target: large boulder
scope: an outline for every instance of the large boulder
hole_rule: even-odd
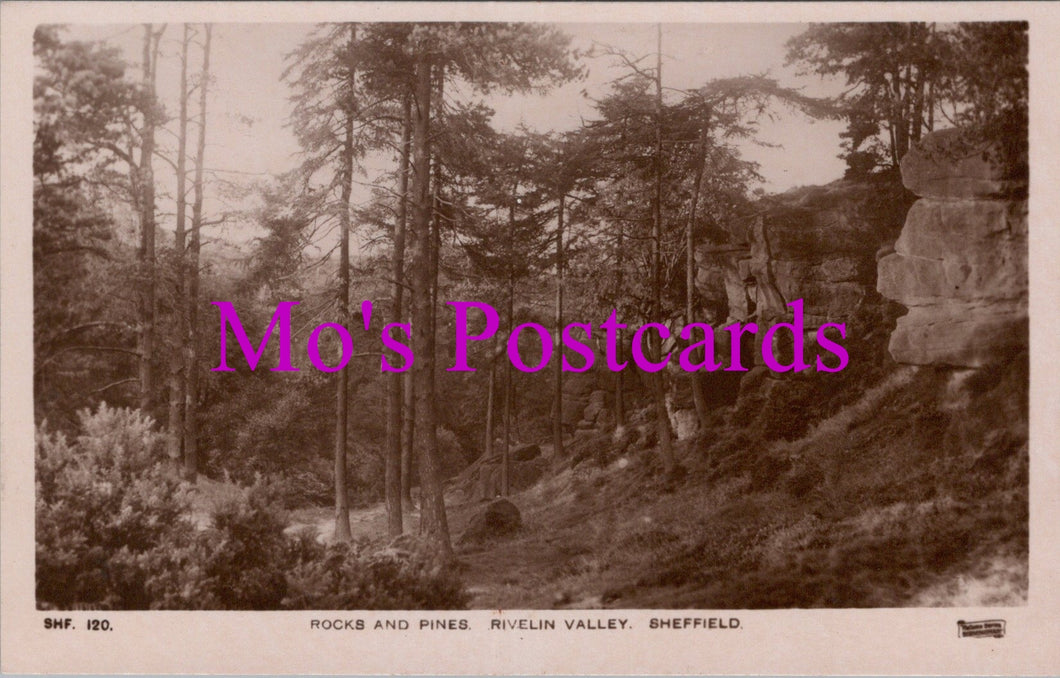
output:
[[[909,313],[899,319],[888,349],[897,362],[924,365],[934,364],[974,368],[1005,359],[1028,344],[1028,263],[1026,175],[1019,175],[1018,166],[1000,163],[998,145],[980,145],[978,151],[952,152],[962,139],[956,130],[949,130],[929,135],[902,160],[903,183],[923,196],[911,207],[893,252],[879,259],[877,289],[882,295],[909,307]]]
[[[508,535],[518,531],[521,526],[521,515],[517,507],[511,502],[506,499],[496,499],[472,516],[466,528],[459,539],[459,543],[474,543]]]
[[[548,467],[547,461],[543,457],[539,457],[529,461],[518,461],[512,462],[510,470],[511,474],[510,483],[511,491],[516,492],[521,491],[531,487],[537,483],[544,475]]]
[[[514,447],[511,451],[511,459],[518,462],[530,461],[539,457],[541,453],[540,445],[534,444],[527,444]]]

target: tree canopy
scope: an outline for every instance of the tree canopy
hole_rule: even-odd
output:
[[[992,136],[1000,136],[1002,126],[1010,132],[1026,127],[1027,93],[1027,24],[1023,22],[987,22],[954,24],[881,22],[815,24],[788,42],[788,62],[799,64],[808,72],[845,78],[847,88],[835,101],[839,113],[848,120],[844,156],[852,171],[864,173],[880,166],[896,168],[911,144],[917,142],[923,134],[945,124],[970,127]]]

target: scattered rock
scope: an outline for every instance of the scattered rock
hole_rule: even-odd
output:
[[[637,436],[636,430],[626,427],[616,428],[612,435],[612,452],[616,455],[622,455],[628,450],[635,440]]]
[[[507,499],[498,499],[490,503],[471,518],[459,541],[461,543],[474,543],[511,534],[519,530],[521,526],[521,515],[517,507]]]
[[[539,457],[541,453],[540,446],[535,444],[528,444],[515,447],[511,453],[511,459],[519,462],[530,461]]]
[[[699,421],[697,413],[694,409],[681,409],[670,413],[670,421],[678,440],[686,440],[695,437],[699,430]]]
[[[598,388],[598,376],[591,371],[582,373],[572,373],[565,376],[563,383],[563,396],[562,421],[565,426],[572,427],[576,426],[583,417],[585,408],[589,405],[589,395]]]
[[[601,413],[607,408],[610,398],[610,393],[604,390],[593,390],[589,396],[588,403],[583,412],[583,416],[584,420],[594,425],[598,424],[598,419]]]
[[[574,437],[565,447],[565,451],[573,467],[591,459],[599,463],[606,463],[611,455],[613,444],[611,435],[591,429],[577,432]]]
[[[583,415],[584,410],[588,403],[588,399],[572,395],[564,392],[562,410],[562,422],[564,426],[573,427],[579,422]]]
[[[469,458],[455,433],[441,425],[438,429],[438,467],[439,475],[444,479],[456,477],[473,459]]]
[[[604,431],[609,431],[613,429],[616,422],[616,418],[614,412],[609,408],[603,408],[598,414],[595,421],[597,429]]]

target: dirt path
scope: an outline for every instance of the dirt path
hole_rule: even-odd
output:
[[[523,527],[518,534],[481,544],[461,544],[460,537],[472,516],[485,507],[485,502],[465,500],[461,482],[450,484],[446,498],[447,516],[460,574],[471,596],[470,607],[474,609],[535,609],[559,607],[593,608],[602,606],[599,590],[604,584],[599,577],[599,559],[594,556],[591,542],[598,529],[584,512],[560,526],[556,526],[557,512],[570,510],[570,471],[548,476],[536,485],[509,497],[522,513]],[[350,511],[352,538],[382,545],[388,541],[386,507],[380,503]],[[334,509],[319,507],[292,511],[288,535],[310,528],[321,543],[330,543],[334,530]],[[419,523],[419,510],[405,513],[406,533],[416,533]],[[551,454],[551,445],[541,445],[543,457]]]
[[[333,509],[320,507],[299,509],[291,512],[291,524],[284,530],[288,534],[296,534],[302,530],[311,529],[316,531],[317,539],[323,543],[330,543],[333,538],[335,523],[335,514]],[[385,504],[381,503],[365,508],[350,510],[350,526],[353,539],[375,541],[386,537],[387,529],[387,517]],[[419,525],[419,511],[410,511],[405,513],[404,521],[414,525]]]

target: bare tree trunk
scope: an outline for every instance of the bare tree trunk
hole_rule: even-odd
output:
[[[900,162],[901,156],[898,155],[895,127],[895,123],[892,121],[887,121],[885,122],[888,132],[890,147],[890,151],[892,164],[892,168],[896,168],[900,167]]]
[[[889,95],[888,128],[891,146],[892,165],[896,170],[900,165],[900,160],[904,155],[907,147],[906,136],[908,129],[908,123],[905,119],[903,107],[904,103],[901,91],[902,74],[900,63],[893,63],[893,70],[889,72],[890,77],[889,86]]]
[[[895,73],[899,76],[895,82],[897,100],[898,118],[896,127],[898,131],[897,138],[898,149],[897,154],[898,161],[907,154],[910,138],[911,118],[909,110],[910,86],[910,75],[911,66],[907,64],[905,68],[905,75],[901,76],[900,69]]]
[[[929,133],[934,130],[934,110],[935,106],[934,87],[934,83],[935,75],[934,71],[928,71],[925,77],[927,84],[926,102],[925,104],[927,112],[926,131]],[[936,24],[933,22],[929,24],[927,40],[931,42],[932,49],[936,34]]]
[[[688,222],[686,226],[686,299],[685,320],[687,324],[694,322],[695,278],[696,269],[695,260],[695,244],[694,231],[706,162],[706,152],[709,120],[703,125],[699,146],[699,160],[695,177],[692,201]],[[700,431],[705,432],[708,425],[708,415],[700,372],[693,372],[688,375],[691,381],[692,393]]]
[[[437,479],[438,444],[437,439],[437,402],[435,396],[437,392],[437,332],[440,250],[440,188],[441,184],[439,162],[432,149],[428,151],[430,169],[428,175],[430,198],[430,216],[428,238],[429,302],[430,306],[428,339],[430,366],[427,375],[431,396],[433,419],[429,435],[435,461],[435,469],[434,474]],[[433,70],[434,85],[438,88],[432,95],[432,99],[437,102],[440,111],[443,104],[443,90],[444,72],[436,66]],[[430,532],[427,522],[434,519],[425,512],[421,512],[421,529]],[[444,490],[438,489],[442,507],[444,513]],[[421,494],[423,491],[423,481],[421,475]]]
[[[199,131],[196,151],[192,226],[189,271],[187,358],[185,369],[187,382],[185,400],[185,439],[184,460],[185,476],[192,481],[196,480],[198,471],[198,396],[199,372],[197,368],[199,335],[198,328],[199,267],[201,247],[201,231],[203,223],[203,202],[204,186],[203,179],[205,151],[207,96],[210,73],[210,55],[212,36],[212,25],[204,24],[205,34],[200,88],[199,113]]]
[[[624,371],[620,370],[614,373],[615,385],[615,406],[616,428],[619,432],[625,429],[626,424]],[[624,283],[624,226],[620,220],[618,226],[616,257],[616,288],[621,291]],[[624,331],[620,328],[617,334],[616,359],[620,365],[623,361],[625,353],[624,346]]]
[[[661,24],[657,24],[657,64],[655,81],[656,91],[656,137],[654,165],[655,173],[654,197],[652,202],[653,218],[651,267],[652,289],[652,321],[662,322],[661,287],[662,195],[662,137],[663,115],[662,82],[662,61],[661,57],[662,43]],[[672,446],[670,426],[665,401],[665,384],[662,372],[654,372],[651,379],[660,451],[666,476],[672,478],[676,466]],[[661,357],[661,340],[657,335],[653,335],[650,351],[655,361]]]
[[[926,129],[930,134],[934,129],[934,110],[935,106],[934,87],[933,82],[928,82],[927,101],[926,105],[927,109],[927,116]]]
[[[441,230],[440,165],[437,157],[432,157],[431,184],[431,202],[430,253],[430,305],[431,309],[430,318],[430,353],[433,367],[430,372],[431,388],[432,393],[437,391],[437,335],[439,284],[439,275],[441,251]],[[441,101],[441,89],[439,88],[435,101]]]
[[[402,506],[402,435],[403,374],[395,372],[388,375],[388,397],[385,482],[386,501],[388,514],[388,528],[390,536],[400,535],[403,531]],[[403,299],[404,287],[403,278],[407,212],[407,199],[409,175],[409,151],[411,131],[411,100],[406,96],[404,103],[404,114],[399,175],[399,201],[393,237],[394,241],[391,264],[392,286],[392,322],[400,322],[403,315]],[[393,336],[399,336],[396,329]]]
[[[420,458],[422,522],[426,532],[433,541],[437,557],[444,562],[452,559],[452,551],[441,483],[438,475],[436,418],[432,374],[434,367],[431,336],[430,251],[431,224],[430,161],[431,154],[430,127],[432,88],[432,66],[427,55],[418,55],[415,64],[415,99],[414,103],[412,197],[413,213],[410,254],[411,293],[413,320],[413,352],[417,357],[413,367],[416,393],[416,440]]]
[[[912,133],[911,143],[915,143],[920,141],[923,129],[925,126],[924,114],[925,96],[925,80],[923,71],[918,67],[918,75],[916,83],[916,89],[911,127]]]
[[[174,249],[176,261],[175,272],[177,330],[176,334],[177,348],[171,356],[169,382],[170,393],[167,444],[168,457],[175,466],[180,464],[183,456],[184,438],[184,412],[186,393],[186,373],[184,369],[187,358],[188,320],[187,259],[186,244],[186,161],[189,94],[187,84],[188,54],[191,37],[191,26],[185,22],[183,29],[180,81],[178,146],[176,164],[176,216]]]
[[[414,508],[411,493],[413,480],[412,465],[415,443],[415,395],[413,370],[403,373],[403,411],[402,434],[401,471],[401,487],[403,507]]]
[[[494,428],[494,405],[496,386],[496,360],[498,353],[498,348],[496,334],[494,336],[489,363],[489,371],[485,425],[485,433],[484,458],[489,459],[493,454],[493,444],[495,435]]]
[[[340,230],[340,246],[338,308],[338,325],[349,326],[349,293],[350,289],[349,260],[350,204],[351,199],[354,152],[354,101],[347,102],[342,160]],[[347,442],[348,432],[349,382],[348,371],[343,369],[336,372],[336,428],[334,458],[335,496],[336,517],[334,532],[334,541],[347,542],[351,539],[346,471]],[[356,86],[353,68],[349,66],[347,85],[351,99]],[[350,24],[349,50],[352,55],[356,42],[356,24]]]
[[[502,495],[508,497],[510,489],[510,450],[511,446],[513,370],[511,361],[507,360],[505,364],[504,431],[504,437],[502,449],[501,473]],[[508,264],[507,299],[507,338],[510,342],[514,326],[514,258],[515,202],[518,189],[518,182],[516,182],[509,210],[508,246],[507,251]]]
[[[563,232],[564,222],[565,194],[560,194],[557,218],[556,250],[557,256],[556,317],[555,352],[553,359],[555,364],[554,371],[554,399],[553,442],[554,454],[562,456],[564,452],[563,445],[563,382],[562,361],[563,349],[562,340],[563,318],[564,270]]]
[[[139,256],[143,287],[140,297],[140,313],[139,350],[141,357],[139,365],[140,409],[146,413],[150,411],[153,402],[154,388],[152,365],[154,358],[154,338],[157,313],[156,282],[155,219],[155,191],[153,169],[153,156],[155,148],[155,132],[157,121],[156,81],[158,45],[165,26],[155,32],[151,24],[145,24],[142,51],[142,84],[147,100],[141,137],[141,152],[137,182],[140,194],[140,222],[141,226]]]

